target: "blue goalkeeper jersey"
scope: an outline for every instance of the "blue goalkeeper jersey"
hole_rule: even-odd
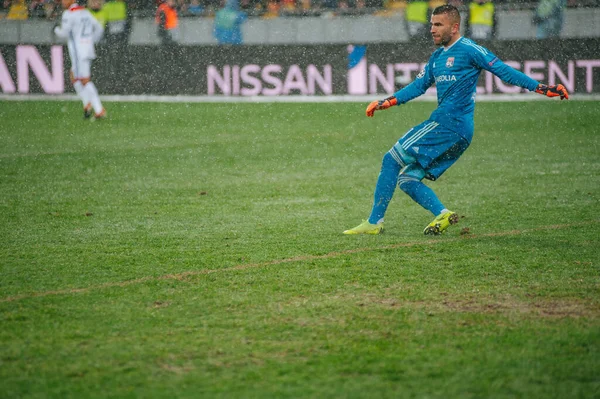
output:
[[[413,82],[394,94],[398,101],[398,105],[403,104],[423,94],[432,85],[436,83],[438,107],[431,115],[430,119],[461,135],[471,143],[474,127],[474,112],[476,89],[479,76],[483,69],[491,72],[507,83],[522,87],[532,91],[536,89],[539,83],[525,74],[510,67],[497,58],[492,52],[469,39],[461,37],[448,48],[441,47],[434,52],[426,65]]]

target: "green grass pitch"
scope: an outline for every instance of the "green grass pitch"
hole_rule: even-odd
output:
[[[0,397],[244,398],[600,398],[600,112],[600,102],[543,101],[478,104],[474,143],[454,167],[432,185],[446,206],[462,215],[459,224],[440,237],[424,237],[421,230],[433,218],[398,191],[386,215],[386,233],[380,236],[343,236],[341,232],[367,218],[382,156],[406,130],[427,118],[435,104],[415,103],[365,117],[365,104],[181,104],[107,103],[108,121],[84,122],[78,102],[0,102]]]

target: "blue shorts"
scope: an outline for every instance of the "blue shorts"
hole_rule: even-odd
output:
[[[446,128],[433,120],[427,120],[408,131],[398,142],[404,151],[415,158],[418,164],[423,168],[426,173],[425,178],[431,180],[435,180],[441,176],[450,166],[454,164],[468,147],[469,143],[466,139],[453,131]]]

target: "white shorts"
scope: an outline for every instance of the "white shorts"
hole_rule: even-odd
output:
[[[72,61],[71,71],[74,79],[91,78],[91,65],[92,59],[77,59]]]

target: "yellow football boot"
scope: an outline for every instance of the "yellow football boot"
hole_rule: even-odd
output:
[[[457,224],[459,219],[457,213],[450,211],[444,213],[437,216],[424,230],[424,235],[440,235],[451,225]]]
[[[374,235],[383,233],[384,229],[383,223],[373,224],[369,223],[367,219],[359,225],[351,229],[343,231],[343,234],[351,235],[358,234],[370,234]]]

